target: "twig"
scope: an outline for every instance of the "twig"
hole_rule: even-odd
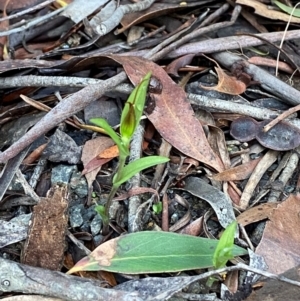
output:
[[[16,175],[24,190],[25,194],[29,196],[35,201],[38,203],[40,200],[39,196],[37,195],[33,189],[28,183],[24,176],[20,170],[19,168],[16,173]]]
[[[93,28],[96,33],[101,36],[105,35],[112,31],[116,26],[118,26],[124,15],[130,13],[144,10],[150,7],[155,1],[156,0],[145,0],[137,3],[124,5],[120,5],[114,12],[112,16],[98,25],[94,26]]]
[[[230,36],[230,37],[219,38],[190,43],[186,45],[173,49],[168,53],[166,54],[166,58],[174,58],[185,55],[189,54],[208,53],[214,53],[222,51],[232,50],[252,46],[259,46],[265,43],[257,38],[251,37]],[[257,37],[261,37],[271,42],[277,42],[281,40],[283,32],[273,32],[269,33],[256,34]],[[285,40],[289,40],[294,39],[299,37],[300,29],[288,31],[286,35]],[[203,30],[207,28],[206,26]],[[220,24],[218,23],[213,25]]]
[[[284,188],[289,180],[290,180],[298,165],[299,160],[299,156],[296,151],[290,157],[287,164],[278,179],[281,183],[281,187]],[[272,189],[268,198],[267,202],[278,202],[279,198],[283,191],[280,189]],[[298,146],[297,150],[299,151],[300,148]]]
[[[237,5],[234,9],[232,15],[231,20],[229,21],[218,23],[202,28],[195,30],[173,43],[156,54],[156,56],[160,56],[163,57],[165,56],[181,45],[195,38],[212,31],[222,28],[230,26],[234,24],[241,10],[241,6]],[[228,4],[225,4],[214,13],[216,13],[220,14],[224,13],[224,8],[228,10]],[[199,53],[199,47],[198,50],[194,53]]]
[[[278,116],[273,120],[265,126],[264,125],[263,131],[266,132],[267,132],[278,123],[289,116],[290,115],[300,110],[300,104],[296,106],[287,110]]]
[[[186,95],[191,104],[194,104],[199,106],[210,111],[216,110],[219,111],[225,111],[233,113],[236,113],[252,117],[261,120],[275,118],[273,117],[279,114],[269,109],[263,108],[259,108],[252,106],[249,104],[245,104],[237,103],[209,97],[202,95],[194,94],[190,93]]]
[[[136,288],[141,287],[147,287],[148,282],[151,282],[152,287],[154,287],[153,291],[147,294],[147,292],[144,293],[144,301],[158,301],[165,300],[169,298],[183,289],[194,282],[199,281],[206,279],[215,275],[223,274],[229,272],[239,270],[244,270],[273,279],[291,284],[300,287],[300,282],[289,279],[283,276],[272,274],[268,272],[251,267],[246,265],[242,263],[239,263],[235,266],[231,266],[216,270],[212,270],[202,274],[195,276],[189,276],[165,278],[160,278],[152,277],[134,281],[134,280],[117,286],[117,288],[122,290],[126,289],[126,285],[130,287],[130,282],[133,282],[132,286]],[[164,285],[163,290],[161,286],[160,286],[163,280]],[[157,283],[158,288],[155,292],[155,285]]]
[[[2,31],[0,31],[0,37],[3,36],[7,36],[11,34],[21,32],[26,30],[29,28],[39,24],[43,22],[45,22],[54,16],[58,14],[64,10],[66,8],[64,7],[61,8],[56,10],[50,13],[43,16],[30,21],[26,24],[19,27],[8,30]]]
[[[0,78],[0,85],[2,88],[23,87],[47,87],[51,86],[56,87],[81,87],[79,88],[85,87],[88,85],[98,84],[104,81],[103,80],[88,78],[75,77],[57,76],[45,76],[28,75],[24,76],[19,76]]]
[[[78,248],[84,252],[86,256],[90,255],[91,251],[80,241],[69,231],[67,231],[67,235],[69,238]]]
[[[40,158],[36,166],[35,167],[33,172],[29,181],[29,185],[34,189],[35,189],[39,180],[41,175],[45,168],[48,160]]]
[[[36,10],[38,10],[56,1],[57,0],[47,0],[43,2],[29,8],[13,14],[6,17],[4,17],[0,18],[0,22],[7,20],[14,19],[12,18],[17,18],[25,14],[30,13]]]
[[[136,195],[129,198],[128,219],[128,232],[130,233],[137,232],[141,230],[141,226],[138,221],[139,221],[137,214],[137,210],[141,203],[140,196]],[[141,157],[141,152],[144,133],[144,122],[141,122],[137,128],[134,134],[130,147],[130,155],[129,162],[137,160]],[[128,181],[130,188],[140,187],[140,179],[141,181],[140,173],[139,172]]]
[[[278,152],[279,151],[269,150],[264,156],[258,164],[252,173],[244,189],[240,200],[240,204],[238,205],[239,209],[244,210],[248,208],[250,200],[253,194],[253,192],[261,178],[267,169],[277,160]]]
[[[125,72],[122,72],[117,75],[105,81],[96,85],[90,85],[84,88],[78,92],[66,98],[61,102],[47,114],[20,139],[16,143],[12,145],[6,150],[0,154],[0,162],[5,162],[16,155],[28,145],[32,143],[38,137],[47,132],[61,122],[80,111],[84,108],[90,103],[96,99],[101,95],[127,78]]]
[[[293,8],[290,14],[289,19],[286,25],[286,27],[282,36],[282,38],[279,46],[279,50],[277,56],[277,63],[276,70],[275,74],[277,78],[278,75],[278,65],[280,54],[280,53],[282,50],[283,43],[285,39],[287,32],[289,26],[295,10],[300,3],[298,2]],[[299,72],[299,68],[297,66],[297,68]]]
[[[142,301],[142,299],[138,297],[138,293],[130,293],[109,289],[101,288],[101,282],[99,281],[67,275],[59,272],[42,269],[20,264],[1,258],[0,259],[1,280],[0,287],[0,291],[5,292],[21,292],[27,294],[34,294],[45,295],[53,297],[57,297],[69,301],[76,301],[80,300],[91,301],[113,301],[117,300],[124,301]]]
[[[3,199],[4,194],[5,194],[7,189],[11,182],[21,163],[25,157],[29,149],[29,147],[24,147],[24,149],[18,154],[16,154],[16,157],[11,159],[7,162],[0,175],[0,204]]]

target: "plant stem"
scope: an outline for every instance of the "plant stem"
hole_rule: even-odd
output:
[[[104,226],[108,226],[109,224],[110,217],[109,216],[109,210],[111,206],[113,198],[115,195],[120,185],[115,185],[114,182],[117,183],[118,183],[119,180],[122,173],[121,173],[123,168],[124,168],[127,156],[128,155],[120,154],[119,159],[119,163],[118,168],[116,173],[115,178],[113,181],[113,185],[110,192],[105,205],[105,219],[103,219]]]

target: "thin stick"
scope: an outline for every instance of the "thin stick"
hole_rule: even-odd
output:
[[[29,8],[16,13],[5,17],[0,18],[0,22],[11,19],[19,17],[23,15],[40,9],[56,1],[57,0],[48,0],[41,3]]]
[[[263,132],[267,132],[278,123],[289,116],[290,115],[300,110],[300,104],[296,106],[289,109],[278,116],[273,120],[265,126],[264,125]]]

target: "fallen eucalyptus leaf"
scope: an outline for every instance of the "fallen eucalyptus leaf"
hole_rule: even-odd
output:
[[[145,231],[121,236],[104,243],[97,248],[88,256],[79,261],[73,268],[68,271],[68,274],[83,270],[90,271],[106,270],[112,272],[131,274],[173,272],[205,268],[213,266],[213,257],[214,251],[219,241],[205,238],[167,232],[163,232]],[[232,252],[233,256],[247,255],[248,251],[237,246],[233,246]]]

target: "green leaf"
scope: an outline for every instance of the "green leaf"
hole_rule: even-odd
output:
[[[154,203],[152,207],[155,214],[160,214],[162,211],[163,207],[162,202],[158,201],[160,202]]]
[[[137,126],[138,125],[144,109],[146,98],[147,90],[150,80],[151,76],[151,72],[149,72],[136,87],[132,92],[129,97],[123,109],[121,117],[120,128],[120,133],[122,138],[126,140],[130,140]]]
[[[101,205],[97,205],[95,208],[95,211],[99,214],[102,219],[104,223],[108,223],[109,222],[109,218],[106,216],[105,211],[105,206]]]
[[[130,155],[129,154],[129,151],[122,143],[121,139],[113,129],[108,123],[105,119],[101,118],[93,118],[89,121],[96,125],[104,129],[111,138],[116,144],[118,146],[120,154],[121,152],[126,156]]]
[[[118,180],[116,182],[116,177],[114,177],[113,181],[113,185],[118,186],[119,186],[128,180],[133,176],[141,171],[145,169],[153,166],[159,164],[165,163],[169,161],[169,158],[161,156],[148,156],[150,157],[145,157],[134,161],[125,166],[120,172],[118,176]]]
[[[126,103],[125,106],[126,107],[130,106],[129,107],[127,114],[123,119],[120,125],[121,140],[122,140],[125,145],[129,145],[131,139],[133,135],[137,125],[136,120],[134,106],[130,103]]]
[[[213,266],[213,256],[214,250],[218,244],[218,240],[214,240],[186,235],[167,232],[162,232],[146,231],[126,235],[116,238],[102,244],[98,247],[88,256],[79,261],[67,274],[79,271],[94,271],[103,270],[112,272],[129,274],[150,273],[176,272],[180,271],[207,268]],[[235,256],[240,256],[248,253],[246,250],[234,245],[231,253]]]
[[[271,2],[278,6],[281,10],[290,15],[292,14],[292,16],[296,17],[300,17],[300,9],[293,9],[293,7],[288,6],[276,0],[274,0]]]
[[[237,222],[233,221],[229,226],[227,226],[220,239],[213,255],[213,264],[216,269],[217,269],[221,268],[225,266],[228,260],[233,259],[234,256],[232,250],[233,252],[234,244],[234,238],[237,226]]]

